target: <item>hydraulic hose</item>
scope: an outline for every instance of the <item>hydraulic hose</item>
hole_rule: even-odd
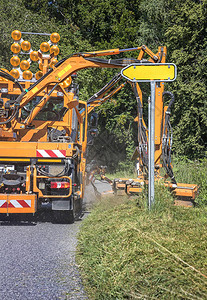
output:
[[[15,83],[20,89],[22,93],[20,94],[14,102],[15,106],[15,108],[11,116],[6,121],[0,122],[0,125],[7,124],[13,120],[16,116],[18,114],[19,108],[19,104],[24,94],[26,93],[23,88],[21,84],[12,76],[6,72],[4,70],[0,69],[0,77],[2,77],[6,79]]]
[[[116,66],[120,66],[123,67],[133,63],[140,63],[140,60],[135,59],[131,58],[114,59],[108,59],[108,60],[97,58],[87,58],[89,57],[85,58],[85,59],[95,63],[107,64],[107,65],[111,64]]]
[[[143,120],[143,110],[141,101],[138,93],[136,84],[134,82],[132,85],[133,92],[134,90],[135,97],[137,101],[138,113],[138,140],[139,154],[142,161],[143,167],[145,170],[146,175],[148,172],[148,159],[147,152],[148,144],[146,132],[147,129],[146,128],[144,125]]]
[[[98,98],[100,95],[105,93],[106,92],[118,82],[122,77],[120,73],[117,74],[102,88],[90,98],[87,102],[87,104],[89,104]]]
[[[164,92],[163,93],[163,98],[165,95],[169,95],[171,98],[170,102],[167,109],[168,113],[171,112],[171,108],[175,101],[174,94],[172,92],[166,91]]]
[[[13,76],[1,69],[0,70],[0,77],[2,77],[17,84],[21,91],[22,92],[24,92],[24,90],[22,86]]]
[[[55,175],[49,173],[43,170],[42,169],[37,167],[37,170],[41,175],[46,176],[51,178],[54,177],[61,177],[67,175],[68,175],[68,173],[70,169],[70,163],[67,161],[65,161],[65,165],[63,170],[59,173]]]
[[[10,117],[10,118],[5,121],[1,122],[0,121],[0,125],[8,124],[10,122],[15,118],[18,112],[18,110],[17,106],[16,106],[14,111]]]
[[[163,164],[165,168],[167,173],[171,179],[171,180],[173,184],[177,184],[175,179],[171,165],[171,153],[173,137],[173,132],[170,121],[171,108],[175,100],[173,93],[166,91],[167,92],[163,92],[163,98],[165,95],[169,95],[171,98],[171,99],[165,114],[165,121],[163,133],[162,144],[162,154]]]

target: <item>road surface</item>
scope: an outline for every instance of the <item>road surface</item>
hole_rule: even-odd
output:
[[[75,262],[75,253],[77,242],[77,235],[82,221],[77,221],[73,224],[56,224],[52,223],[51,214],[45,212],[40,214],[37,218],[31,220],[11,218],[7,220],[0,219],[0,300],[38,300],[69,299],[73,300],[88,299],[82,285],[78,268]],[[94,193],[93,189],[90,185],[86,191],[86,209],[88,209],[94,201]],[[101,191],[110,189],[109,185],[103,185],[97,182],[97,186]]]
[[[42,220],[36,222],[12,221],[0,221],[0,258],[0,300],[20,299],[23,300],[29,299],[33,300],[54,299],[87,299],[82,286],[79,274],[78,268],[75,262],[75,251],[77,242],[76,235],[79,229],[80,221],[70,225],[60,224],[56,224]]]

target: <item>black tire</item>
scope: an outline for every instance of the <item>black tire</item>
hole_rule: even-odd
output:
[[[74,219],[74,214],[73,210],[53,210],[54,222],[54,223],[63,224],[70,224],[74,223],[75,217]]]

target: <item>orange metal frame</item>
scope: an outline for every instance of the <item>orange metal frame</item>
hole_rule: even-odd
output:
[[[1,201],[5,201],[5,205],[6,204],[2,209],[0,206],[0,213],[8,214],[13,213],[35,213],[37,210],[37,198],[36,194],[0,194],[0,197]],[[26,199],[26,204],[29,200],[30,205],[27,205],[27,207],[24,207],[24,203]],[[16,203],[17,205],[14,204]]]
[[[65,129],[69,136],[71,132],[72,120],[72,112],[75,110],[78,119],[80,134],[75,143],[79,148],[81,161],[79,168],[85,178],[85,166],[86,162],[85,155],[87,143],[87,116],[93,109],[103,103],[123,87],[125,83],[116,88],[105,97],[105,92],[88,107],[86,102],[78,101],[73,92],[66,92],[62,84],[75,72],[82,69],[91,68],[122,68],[122,66],[101,61],[93,61],[88,59],[92,57],[114,55],[129,51],[139,51],[138,60],[142,60],[145,53],[149,55],[149,62],[159,62],[164,63],[166,59],[166,47],[159,47],[158,52],[155,54],[145,46],[135,48],[121,50],[119,49],[114,49],[76,54],[66,59],[51,71],[46,73],[48,62],[42,61],[45,65],[44,71],[45,75],[33,85],[28,82],[22,83],[25,90],[19,105],[19,118],[21,114],[21,109],[31,101],[35,96],[43,96],[38,105],[32,110],[26,119],[21,121],[17,118],[13,119],[9,128],[4,125],[0,127],[0,161],[8,160],[29,159],[36,156],[36,149],[52,150],[53,149],[66,150],[66,156],[71,157],[76,149],[74,143],[53,143],[47,142],[47,128],[49,127],[61,129]],[[64,95],[64,107],[68,108],[68,111],[63,118],[63,121],[39,121],[34,119],[51,97],[57,96],[57,91],[61,91]],[[164,89],[164,83],[160,83],[156,85],[155,100],[155,164],[161,166],[160,162],[161,152],[161,130],[163,125],[164,119],[163,97],[162,96]],[[15,95],[22,94],[16,84],[6,80],[1,80],[1,87],[8,87],[9,93]],[[140,192],[140,186],[129,184],[126,188],[126,193]],[[35,191],[41,197],[47,197],[47,195],[42,195],[38,188],[34,179],[33,183]],[[26,186],[28,190],[30,186],[29,178],[31,170],[29,166],[27,173],[27,181]],[[76,109],[79,102],[84,108],[82,114]],[[82,183],[79,195],[83,196],[84,190]],[[142,98],[141,90],[137,83],[140,100]],[[179,189],[176,193],[182,195],[187,194]],[[39,178],[36,174],[33,178]],[[72,194],[70,188],[69,194]]]

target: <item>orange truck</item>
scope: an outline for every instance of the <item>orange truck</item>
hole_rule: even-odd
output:
[[[57,44],[60,38],[58,33],[51,34],[48,42],[43,42],[37,52],[32,49],[30,42],[23,40],[23,32],[16,30],[11,34],[14,41],[11,47],[13,54],[10,61],[13,67],[10,72],[4,69],[0,69],[0,214],[28,213],[33,214],[39,210],[44,203],[49,203],[56,220],[66,222],[73,222],[75,218],[81,215],[85,184],[86,168],[86,157],[87,139],[90,144],[92,139],[96,134],[97,115],[92,111],[125,85],[123,83],[116,89],[115,84],[119,81],[120,76],[116,77],[97,94],[86,102],[80,100],[78,85],[75,80],[77,70],[88,68],[123,68],[132,63],[140,63],[146,53],[149,58],[149,63],[165,62],[166,54],[166,48],[159,47],[158,52],[155,54],[145,46],[126,49],[114,49],[73,54],[57,62],[57,57],[59,50]],[[139,51],[138,58],[103,59],[99,56],[117,55],[130,51]],[[160,164],[161,148],[161,137],[157,135],[155,159],[156,164]],[[160,107],[163,106],[162,95],[164,86],[156,86],[156,100]],[[163,122],[163,114],[162,110],[158,113],[156,125],[159,132]],[[38,62],[40,69],[35,75],[29,69],[31,62]],[[20,61],[20,55],[29,55],[29,59]],[[138,92],[141,98],[141,92],[137,84]],[[88,113],[92,113],[90,119]],[[140,165],[140,170],[144,168]]]
[[[96,100],[92,105],[80,100],[78,86],[73,79],[78,70],[86,68],[121,68],[139,60],[123,59],[107,60],[98,58],[99,56],[114,55],[133,50],[141,50],[141,46],[131,49],[115,49],[85,53],[78,53],[63,59],[57,63],[57,56],[59,52],[57,44],[60,38],[58,33],[51,34],[49,42],[43,42],[38,51],[33,51],[30,42],[23,39],[23,32],[16,30],[12,32],[13,43],[10,48],[13,53],[10,61],[13,67],[10,72],[4,69],[0,69],[0,214],[27,213],[36,213],[41,207],[43,203],[50,203],[56,220],[73,222],[74,218],[81,215],[84,192],[87,139],[93,137],[96,133],[96,114],[92,114],[91,118],[88,122],[88,114],[96,105]],[[39,63],[40,70],[35,75],[28,69],[33,61]],[[20,61],[21,53],[29,55],[29,59]]]

